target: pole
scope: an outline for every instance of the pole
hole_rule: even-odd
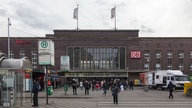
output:
[[[30,86],[31,92],[31,103],[33,102],[32,95],[32,91],[33,83],[33,79],[32,75],[33,77],[33,72],[31,70],[31,88]]]
[[[78,20],[79,20],[78,15],[79,17],[79,13],[78,10],[79,12],[78,6],[80,5],[77,4],[77,31],[79,29],[78,26],[79,21]]]
[[[115,7],[115,20],[114,18],[115,22],[115,31],[116,29],[116,4]]]
[[[9,17],[8,19],[8,58],[10,58],[10,37],[9,28],[11,24],[10,21]]]
[[[48,104],[48,90],[47,85],[48,87],[47,82],[47,78],[48,80],[47,76],[48,78],[47,73],[47,67],[49,66],[45,66],[45,81],[46,85],[45,83],[46,87],[46,104]]]

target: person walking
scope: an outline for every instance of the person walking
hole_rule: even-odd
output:
[[[173,100],[173,96],[174,86],[171,81],[170,81],[168,85],[169,93],[169,99],[172,98]]]
[[[89,91],[90,87],[89,82],[86,80],[84,83],[85,91],[85,95],[89,95]]]
[[[103,84],[102,89],[103,87],[103,95],[106,96],[108,88],[108,85],[106,81],[104,81]]]
[[[38,97],[39,87],[38,80],[39,79],[35,78],[33,84],[32,92],[33,94],[33,105],[31,106],[35,107],[38,107]]]
[[[77,84],[75,83],[74,82],[72,86],[73,90],[73,95],[77,95]]]
[[[133,90],[134,83],[132,79],[130,82],[130,90]]]
[[[111,87],[113,99],[114,104],[118,104],[118,96],[119,90],[120,92],[119,86],[117,82],[113,82],[115,83],[111,85],[113,86]]]
[[[94,79],[92,82],[92,91],[94,91],[95,90],[96,82]]]

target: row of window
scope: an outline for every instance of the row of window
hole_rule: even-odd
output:
[[[150,64],[149,63],[145,63],[144,66],[145,71],[146,70],[150,70]],[[161,70],[161,64],[160,63],[156,63],[155,66],[156,71],[157,70]],[[167,68],[167,70],[172,70],[173,68],[171,63],[168,63]],[[183,64],[179,64],[178,69],[179,70],[181,70],[181,72],[184,68]],[[190,70],[192,71],[192,63],[190,66]]]
[[[150,51],[144,51],[144,58],[146,59],[150,58]],[[178,54],[178,58],[184,58],[184,51],[179,51]],[[167,58],[173,58],[173,52],[172,51],[168,51],[167,54]],[[156,58],[161,58],[161,53],[162,52],[158,51],[156,53]],[[190,51],[190,58],[192,58],[192,51]]]
[[[70,57],[70,68],[73,69],[115,69],[125,69],[125,57],[125,47],[98,47],[94,48],[90,47],[68,47],[68,54]],[[34,69],[36,69],[38,64],[38,62],[37,51],[32,51],[31,54],[31,60],[33,68]],[[146,70],[150,70],[150,51],[144,51],[144,59],[148,60],[146,61],[148,62],[144,63],[144,69]],[[155,69],[158,70],[162,70],[160,62],[155,64]],[[184,58],[184,53],[183,51],[179,51],[178,53],[178,57],[180,58]],[[167,58],[171,58],[173,57],[173,53],[172,51],[168,51],[167,54]],[[25,51],[20,51],[20,58],[22,58],[26,56],[26,55]],[[167,67],[168,70],[170,70],[173,68],[171,62],[168,62]],[[183,63],[178,64],[178,68],[179,70],[183,70],[184,68]],[[161,52],[159,51],[157,51],[156,56],[156,58],[161,58]],[[14,54],[13,51],[10,51],[10,58],[14,58]],[[190,58],[192,58],[192,51],[190,51]],[[190,70],[192,71],[192,63],[190,66]]]

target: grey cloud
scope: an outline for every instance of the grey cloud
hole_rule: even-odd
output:
[[[54,25],[58,25],[58,24],[60,25],[59,21],[59,17],[54,16],[53,14],[49,14],[49,12],[43,11],[42,10],[42,9],[37,6],[29,6],[22,4],[17,4],[15,3],[14,5],[16,18],[22,22],[33,28],[40,29],[44,29],[44,30],[52,28]]]
[[[6,16],[7,13],[6,10],[2,9],[0,9],[0,16]]]
[[[141,32],[154,33],[154,30],[144,25],[141,25],[140,30],[141,28]]]
[[[20,8],[16,10],[16,13],[19,19],[23,21],[25,23],[33,27],[43,28],[49,25],[47,25],[47,24],[42,21],[42,18],[46,17],[41,13],[39,11],[28,8],[22,7],[24,8]]]

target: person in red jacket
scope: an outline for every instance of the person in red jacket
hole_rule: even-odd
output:
[[[51,82],[48,78],[47,85],[50,86],[51,86]]]

